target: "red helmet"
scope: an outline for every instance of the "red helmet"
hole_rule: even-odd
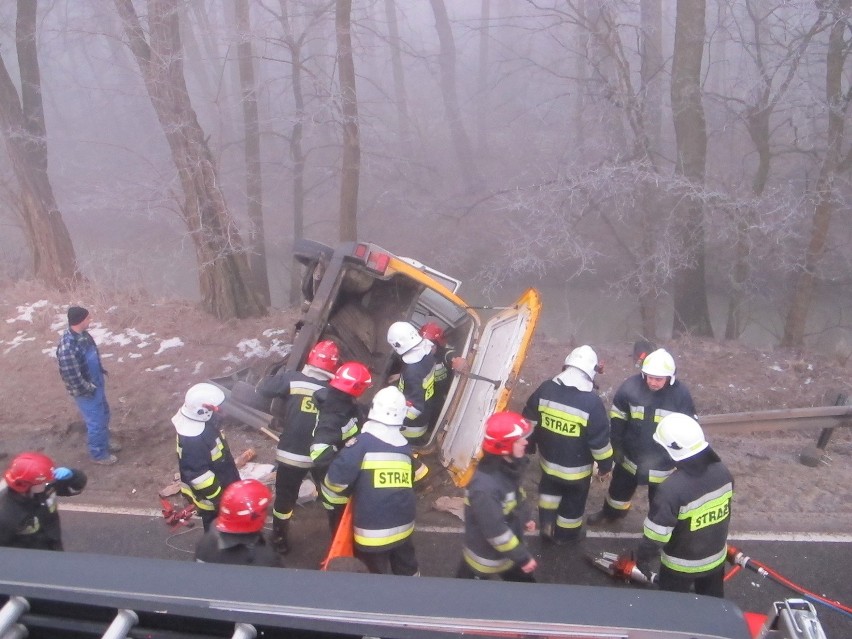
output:
[[[530,424],[520,414],[510,411],[496,412],[486,420],[484,437],[482,444],[482,451],[496,455],[502,455],[511,453],[513,443],[528,436],[532,429]]]
[[[14,458],[4,474],[4,479],[11,490],[20,493],[25,493],[34,486],[54,481],[54,461],[46,455],[36,452],[24,452]]]
[[[319,342],[312,348],[307,357],[306,364],[313,366],[328,372],[333,372],[338,368],[340,356],[339,349],[335,342],[329,340],[325,340]]]
[[[363,394],[368,387],[372,384],[371,374],[368,368],[362,363],[353,361],[343,363],[338,369],[328,385],[356,398]]]
[[[225,490],[222,497],[216,522],[216,527],[220,532],[231,533],[249,533],[258,532],[264,527],[268,508],[272,499],[272,494],[266,486],[256,479],[247,479],[232,483]]]
[[[446,340],[443,329],[437,324],[433,322],[428,322],[421,327],[420,331],[420,335],[425,338],[440,346],[446,346]]]

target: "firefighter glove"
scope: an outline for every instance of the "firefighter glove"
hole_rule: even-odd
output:
[[[59,481],[68,479],[72,477],[73,473],[70,468],[64,467],[58,467],[54,469],[53,475],[55,480]]]

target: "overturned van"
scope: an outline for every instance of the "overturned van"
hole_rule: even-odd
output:
[[[264,371],[242,370],[229,376],[211,380],[225,390],[227,397],[223,410],[234,418],[256,428],[275,429],[280,400],[268,400],[255,391],[255,384],[265,375],[301,368],[309,351],[318,340],[331,339],[339,345],[342,360],[357,360],[370,367],[374,386],[360,400],[368,403],[374,392],[383,387],[394,368],[396,356],[385,338],[389,325],[403,319],[419,327],[428,322],[438,323],[454,352],[468,360],[469,372],[455,374],[422,453],[440,451],[440,460],[459,486],[468,482],[480,453],[484,419],[493,412],[506,408],[539,317],[540,299],[537,290],[529,289],[515,302],[485,320],[457,294],[462,282],[414,260],[397,256],[371,243],[347,243],[336,249],[306,239],[297,244],[294,255],[304,268],[302,281],[303,311],[289,355]]]

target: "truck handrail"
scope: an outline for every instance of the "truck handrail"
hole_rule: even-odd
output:
[[[28,607],[17,622],[24,627],[50,627],[52,636],[67,636],[84,624],[101,636],[120,610],[130,610],[139,619],[128,635],[140,637],[155,630],[179,630],[182,636],[234,636],[236,624],[248,624],[266,638],[303,636],[306,630],[343,637],[425,638],[459,636],[516,636],[656,638],[749,639],[745,618],[737,606],[727,600],[654,591],[551,584],[522,584],[427,577],[416,578],[380,575],[211,564],[69,552],[56,552],[2,548],[0,552],[0,595],[25,599]]]

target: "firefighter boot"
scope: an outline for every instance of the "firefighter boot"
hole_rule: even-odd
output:
[[[605,503],[602,509],[596,512],[591,514],[586,517],[586,524],[589,526],[606,526],[614,523],[626,515],[626,512],[622,513]]]
[[[289,553],[290,549],[288,540],[289,520],[276,519],[273,519],[272,544],[275,550],[280,554],[285,555]]]
[[[555,520],[548,518],[540,518],[539,523],[540,533],[540,537],[543,543],[552,544],[556,540],[554,540],[556,524]]]

